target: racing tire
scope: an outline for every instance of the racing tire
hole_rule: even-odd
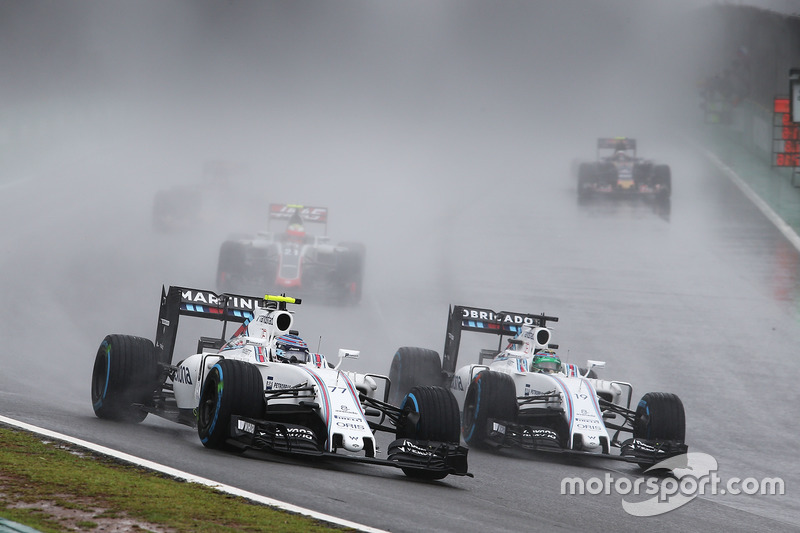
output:
[[[578,185],[577,183],[578,197],[579,201],[584,201],[591,197],[592,193],[592,187],[596,182],[594,165],[590,163],[581,163],[578,170]]]
[[[465,396],[462,417],[461,431],[465,442],[470,446],[483,446],[488,432],[487,424],[489,419],[512,421],[516,419],[518,407],[516,399],[516,387],[512,377],[504,373],[485,370],[476,374],[470,383]]]
[[[653,170],[653,181],[654,186],[661,186],[657,193],[657,198],[660,200],[666,200],[670,198],[671,194],[671,171],[669,165],[656,165]]]
[[[340,278],[342,279],[343,295],[342,303],[352,305],[359,303],[362,297],[363,275],[364,265],[366,252],[365,247],[362,243],[352,242],[344,242],[339,245],[347,250],[340,255],[337,266]]]
[[[441,360],[438,353],[432,350],[415,347],[400,347],[394,355],[390,369],[389,378],[391,385],[388,401],[393,405],[399,405],[414,386],[442,386]]]
[[[675,441],[683,445],[685,438],[685,411],[682,402],[678,396],[672,393],[650,392],[645,394],[639,402],[635,411],[633,427],[633,437],[639,439],[650,441]],[[653,465],[649,463],[640,463],[640,468],[648,468]]]
[[[131,423],[141,423],[149,413],[134,404],[145,405],[152,401],[153,395],[158,385],[158,366],[154,344],[148,339],[135,336],[112,334],[106,336],[98,349],[95,359],[92,376],[91,396],[94,412],[98,418]]]
[[[256,365],[237,360],[221,359],[211,369],[203,385],[197,413],[197,426],[198,434],[203,445],[213,449],[224,449],[230,434],[231,415],[239,415],[250,418],[263,419],[265,408],[263,379]]]
[[[459,413],[458,404],[452,392],[440,386],[414,386],[405,396],[400,405],[401,414],[396,429],[396,438],[423,441],[429,441],[458,444],[460,440],[459,433]],[[403,467],[403,472],[409,477],[428,480],[438,480],[447,476],[448,472],[431,471],[423,469]],[[415,424],[409,418],[410,413],[418,413],[419,417]]]
[[[220,292],[235,292],[243,276],[246,257],[246,251],[242,243],[230,240],[223,242],[220,248],[218,263],[217,278],[217,287]]]

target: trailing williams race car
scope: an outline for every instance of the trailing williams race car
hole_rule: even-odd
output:
[[[642,196],[649,196],[659,200],[668,200],[671,194],[671,171],[669,165],[659,164],[636,156],[636,139],[619,137],[617,138],[600,138],[597,142],[597,161],[581,162],[576,165],[578,198],[582,200],[587,199],[596,194],[627,196],[633,195]]]
[[[155,344],[148,339],[125,335],[106,335],[96,354],[92,378],[91,394],[94,411],[99,418],[138,423],[150,413],[197,429],[202,445],[212,448],[256,449],[297,455],[333,457],[400,468],[409,477],[438,480],[449,475],[467,475],[467,450],[459,445],[459,414],[456,399],[446,388],[431,386],[412,387],[396,406],[386,403],[392,385],[385,376],[340,371],[344,359],[358,357],[358,351],[340,349],[338,365],[334,366],[321,354],[312,352],[292,328],[293,314],[285,305],[301,301],[283,296],[257,298],[170,286],[169,291],[163,289]],[[200,337],[196,352],[172,364],[179,319],[182,315],[222,321],[221,337]],[[381,458],[374,431],[394,432],[396,438],[387,447],[385,458]],[[228,340],[225,332],[228,322],[242,324]],[[375,398],[380,381],[385,382],[383,399]]]
[[[338,303],[356,303],[361,299],[365,250],[363,244],[352,242],[333,244],[327,234],[327,208],[284,204],[271,204],[269,212],[270,226],[272,220],[283,220],[288,222],[284,232],[263,232],[256,235],[230,239],[224,242],[220,249],[217,276],[218,290],[225,292],[283,292],[287,291],[313,299],[320,299]],[[325,235],[312,235],[306,231],[306,224],[325,224]]]
[[[390,400],[400,398],[403,392],[420,385],[450,385],[462,411],[462,435],[467,445],[486,445],[492,447],[516,446],[533,450],[599,456],[636,463],[645,468],[669,457],[686,453],[684,406],[675,394],[655,392],[645,394],[635,408],[631,409],[632,386],[626,382],[598,379],[594,369],[604,367],[605,362],[589,360],[585,368],[561,362],[555,351],[558,345],[550,344],[551,329],[546,326],[549,321],[558,321],[556,317],[506,312],[497,313],[487,309],[455,306],[450,309],[443,359],[435,351],[410,347],[399,348],[392,362],[389,378],[395,386]],[[456,368],[462,330],[499,335],[498,348],[481,350],[478,363]],[[631,435],[626,440],[619,439],[622,433]],[[501,349],[504,337],[508,337],[506,347]]]

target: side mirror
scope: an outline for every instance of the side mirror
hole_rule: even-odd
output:
[[[361,351],[340,348],[338,353],[339,355],[339,361],[336,367],[337,371],[345,359],[358,359]]]
[[[606,364],[604,361],[592,360],[587,360],[587,368],[585,376],[588,376],[589,372],[594,368],[604,368]]]

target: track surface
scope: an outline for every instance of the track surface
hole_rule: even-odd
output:
[[[161,283],[212,286],[217,241],[207,232],[166,235],[149,230],[149,211],[128,208],[137,204],[118,191],[103,189],[103,176],[112,171],[98,155],[88,169],[80,164],[6,190],[3,226],[15,225],[6,215],[35,188],[44,218],[31,218],[20,230],[4,233],[3,288],[7,304],[3,311],[4,345],[0,400],[3,414],[258,493],[376,527],[399,531],[434,529],[443,531],[524,530],[533,527],[638,529],[652,525],[674,531],[788,530],[798,517],[797,477],[790,412],[765,410],[769,402],[794,399],[794,381],[789,374],[798,342],[796,276],[798,256],[774,227],[688,145],[658,145],[661,158],[672,161],[676,184],[670,215],[645,202],[599,202],[579,206],[567,172],[512,195],[493,185],[462,190],[466,201],[481,205],[481,217],[468,210],[432,211],[408,223],[417,237],[413,248],[397,248],[403,236],[388,224],[377,232],[382,238],[368,241],[370,275],[362,304],[342,310],[311,304],[298,307],[297,323],[306,338],[333,354],[338,346],[363,349],[354,368],[387,373],[392,352],[401,345],[419,345],[441,350],[448,303],[459,303],[561,316],[555,333],[562,357],[579,362],[589,358],[607,360],[604,376],[633,383],[635,399],[648,391],[675,391],[686,403],[689,447],[715,456],[721,477],[783,477],[787,488],[786,496],[703,496],[663,516],[646,519],[624,513],[620,494],[573,496],[559,494],[563,477],[639,476],[636,467],[604,461],[572,461],[514,453],[469,452],[473,478],[450,478],[433,484],[410,481],[399,471],[362,465],[296,462],[267,456],[241,457],[204,450],[194,431],[152,418],[135,427],[96,420],[89,403],[89,381],[94,352],[105,333],[122,332],[153,337]],[[94,193],[66,203],[59,200],[65,176]],[[115,152],[108,165],[130,154]],[[524,184],[523,172],[508,179]],[[532,160],[529,168],[550,163]]]

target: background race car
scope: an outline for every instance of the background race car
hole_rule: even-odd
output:
[[[365,245],[355,242],[344,242],[333,244],[327,234],[328,208],[286,204],[270,204],[268,230],[257,234],[229,238],[220,247],[217,275],[218,290],[225,292],[291,292],[315,302],[351,304],[361,300],[365,254]],[[315,235],[309,231],[312,226],[324,226],[323,235]],[[273,220],[285,225],[276,232],[272,231]]]
[[[659,200],[669,200],[671,193],[671,171],[668,165],[655,163],[637,156],[635,139],[622,137],[615,138],[599,138],[597,142],[597,156],[595,161],[578,162],[573,165],[573,173],[577,175],[577,190],[579,200],[585,200],[597,194],[620,196],[647,195]]]
[[[554,350],[559,346],[550,343],[552,330],[546,324],[559,320],[555,317],[508,312],[454,305],[450,310],[443,359],[434,350],[412,347],[401,347],[394,356],[389,375],[395,400],[412,387],[422,385],[442,385],[450,387],[459,404],[463,439],[470,445],[497,447],[514,446],[534,450],[597,456],[637,463],[645,469],[669,457],[686,453],[684,406],[676,395],[668,393],[646,393],[631,410],[632,384],[620,381],[599,379],[593,369],[604,367],[605,362],[589,360],[584,368],[562,362]],[[497,348],[480,349],[478,362],[457,368],[462,330],[499,336]],[[620,434],[630,434],[630,438],[621,441]]]
[[[451,392],[441,387],[413,387],[395,407],[385,400],[392,386],[386,376],[340,371],[344,359],[358,357],[358,351],[340,349],[336,367],[322,354],[311,352],[293,327],[293,313],[287,310],[287,303],[299,304],[301,300],[283,296],[251,297],[178,287],[163,289],[155,343],[142,337],[114,334],[105,337],[96,354],[92,377],[91,395],[94,412],[99,418],[139,424],[150,413],[168,420],[197,428],[202,445],[211,448],[255,449],[304,456],[323,456],[400,468],[409,477],[438,480],[449,475],[467,475],[467,450],[459,445],[459,418],[457,402]],[[223,322],[220,337],[200,337],[196,352],[172,363],[180,316],[191,316]],[[377,430],[392,433],[396,438],[386,447],[383,459],[376,436]],[[242,324],[229,339],[226,334],[227,323]],[[376,397],[382,388],[382,400]]]
[[[188,183],[176,184],[170,188],[157,191],[154,196],[152,216],[153,227],[156,231],[165,233],[203,230],[213,225],[218,225],[224,220],[232,223],[230,212],[222,212],[215,207],[219,198],[226,197],[237,189],[245,180],[247,173],[243,164],[224,160],[211,160],[204,164],[199,178]],[[253,205],[247,205],[248,200],[245,196],[244,203],[239,211],[243,213],[254,212],[257,206],[253,200]],[[250,197],[257,198],[258,194]]]

